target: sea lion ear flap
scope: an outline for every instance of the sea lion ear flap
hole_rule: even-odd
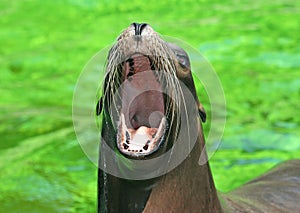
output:
[[[206,113],[204,108],[200,102],[198,102],[198,112],[200,117],[203,123],[204,122],[206,121]]]
[[[102,96],[98,101],[96,107],[96,115],[99,116],[101,114],[102,110],[102,104],[103,100],[102,102]]]

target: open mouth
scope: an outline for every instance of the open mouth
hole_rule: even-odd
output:
[[[117,135],[117,146],[120,152],[131,157],[140,157],[149,155],[157,151],[162,146],[167,126],[167,120],[165,114],[165,108],[163,91],[158,71],[155,70],[155,66],[150,57],[139,53],[130,56],[122,65],[123,81],[120,92],[121,100],[121,107],[119,117]]]
[[[158,128],[154,128],[145,126],[141,126],[136,129],[127,128],[125,121],[124,114],[121,114],[121,119],[119,127],[119,133],[120,137],[118,139],[118,147],[120,151],[124,154],[135,157],[150,155],[158,149],[161,144],[163,140],[163,136],[166,128],[166,121],[165,117],[162,118],[160,124]]]

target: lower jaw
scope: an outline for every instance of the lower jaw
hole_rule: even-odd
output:
[[[144,126],[140,126],[139,128],[135,129],[131,129],[126,127],[124,116],[125,115],[121,114],[121,118],[118,127],[117,142],[117,146],[120,152],[125,155],[129,157],[136,158],[143,158],[151,155],[158,151],[162,144],[163,144],[165,132],[166,132],[167,122],[165,117],[162,118],[158,127],[156,128],[152,128]]]

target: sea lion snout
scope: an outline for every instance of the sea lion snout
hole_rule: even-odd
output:
[[[142,24],[136,23],[132,23],[124,30],[118,38],[117,41],[128,38],[133,37],[136,39],[140,38],[142,36],[156,36],[157,34],[152,28],[149,24],[145,23],[140,23]]]

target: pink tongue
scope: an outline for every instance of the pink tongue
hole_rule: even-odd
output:
[[[138,128],[136,132],[136,134],[145,135],[148,133],[148,128],[144,126],[142,126]]]
[[[149,131],[147,127],[143,126],[139,128],[136,132],[132,139],[132,144],[143,146],[147,143],[146,142],[151,140],[151,135],[149,135]]]

